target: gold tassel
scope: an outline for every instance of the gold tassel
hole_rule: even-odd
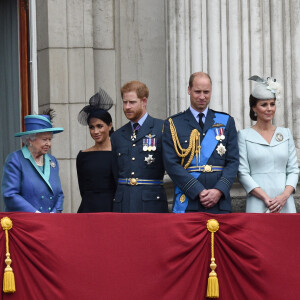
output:
[[[15,284],[15,279],[14,275],[13,270],[10,265],[11,265],[12,261],[10,257],[9,248],[9,237],[8,232],[12,227],[12,222],[10,218],[6,217],[5,217],[1,219],[1,224],[6,236],[6,260],[5,258],[6,267],[4,271],[3,284],[3,292],[6,293],[13,293],[16,291]]]
[[[217,274],[215,270],[217,266],[215,262],[214,253],[214,233],[219,230],[219,225],[218,221],[214,219],[210,219],[207,223],[207,228],[211,233],[211,263],[210,265],[211,271],[209,274],[206,297],[209,298],[219,298],[219,285],[218,281]]]

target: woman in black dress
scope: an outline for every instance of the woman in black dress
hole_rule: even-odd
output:
[[[82,201],[78,210],[78,213],[100,212],[108,212],[112,211],[112,203],[115,190],[115,186],[112,169],[112,157],[110,136],[113,131],[111,114],[107,111],[113,106],[113,101],[104,90],[100,89],[98,93],[91,97],[89,101],[89,105],[85,106],[80,112],[78,116],[78,121],[83,125],[88,125],[89,127],[91,137],[95,140],[95,145],[83,151],[80,151],[77,157],[76,162],[78,180]]]

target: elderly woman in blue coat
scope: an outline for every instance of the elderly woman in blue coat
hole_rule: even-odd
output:
[[[238,174],[239,180],[247,192],[246,208],[246,212],[260,213],[264,212],[279,213],[295,213],[296,211],[293,195],[297,185],[299,171],[296,152],[292,134],[288,128],[276,126],[272,122],[276,111],[276,107],[280,94],[280,86],[275,79],[271,78],[265,79],[257,76],[253,76],[249,79],[259,83],[253,89],[249,99],[250,107],[250,118],[256,122],[252,127],[239,131],[238,135],[238,139],[240,158],[240,162]]]
[[[9,154],[5,162],[2,181],[2,194],[5,204],[5,210],[10,212],[14,211],[31,212],[56,213],[62,212],[63,208],[63,201],[64,197],[59,176],[59,167],[56,158],[48,153],[51,147],[53,134],[63,132],[64,128],[53,128],[51,120],[52,111],[51,109],[43,115],[31,115],[25,116],[25,132],[16,133],[15,137],[21,137],[25,145],[22,149]]]

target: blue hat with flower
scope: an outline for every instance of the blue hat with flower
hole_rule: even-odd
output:
[[[55,128],[53,128],[50,117],[49,115],[26,115],[24,119],[25,123],[25,127],[26,131],[17,133],[13,136],[17,137],[32,134],[46,132],[52,132],[53,134],[58,133],[64,131],[64,128],[59,127]]]
[[[281,91],[281,86],[277,81],[276,79],[271,77],[267,77],[267,79],[254,75],[249,78],[249,80],[255,81],[258,83],[253,89],[251,93],[253,97],[254,97],[261,100],[274,99],[274,98],[278,99],[280,97]]]

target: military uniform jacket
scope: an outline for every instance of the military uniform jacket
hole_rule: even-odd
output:
[[[128,179],[132,178],[145,179],[163,180],[165,170],[164,169],[162,155],[162,133],[163,121],[159,119],[155,119],[148,115],[142,126],[139,128],[135,141],[131,141],[132,129],[130,122],[129,122],[112,134],[111,138],[113,157],[113,165],[114,175],[117,185],[117,189],[113,205],[113,211],[118,212],[168,212],[166,193],[162,185],[137,185],[119,184],[117,179]],[[144,141],[149,136],[156,138],[156,151],[143,151]],[[150,164],[145,159],[152,155],[153,160]]]
[[[176,186],[178,186],[189,199],[188,205],[186,211],[198,211],[214,213],[222,213],[231,212],[231,206],[230,189],[237,174],[239,163],[239,156],[237,140],[237,132],[235,126],[234,120],[230,115],[224,131],[225,138],[222,142],[226,149],[225,155],[220,156],[215,148],[206,165],[219,166],[224,166],[222,171],[208,173],[200,172],[199,177],[195,179],[181,164],[181,158],[177,156],[174,147],[173,141],[170,130],[170,124],[167,118],[164,124],[163,145],[163,157],[166,170]],[[201,141],[208,129],[212,127],[214,123],[215,112],[209,108],[206,118],[203,131],[189,109],[185,110],[187,111],[171,117],[176,128],[178,137],[182,148],[188,148],[190,135],[193,129],[197,129],[201,134]],[[207,209],[202,206],[199,199],[199,193],[205,189],[213,189],[213,188],[221,190],[223,194],[219,201],[214,207]]]
[[[11,211],[34,212],[38,211],[43,212],[61,212],[63,209],[63,205],[64,195],[61,186],[59,174],[59,167],[56,158],[48,154],[44,155],[44,173],[41,172],[35,163],[26,145],[23,149],[9,154],[5,162],[2,181],[2,195],[4,199],[6,211]]]

